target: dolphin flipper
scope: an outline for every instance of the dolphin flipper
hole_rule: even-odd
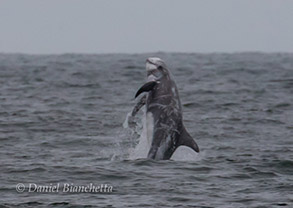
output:
[[[150,81],[152,82],[148,82],[143,85],[137,92],[135,96],[135,98],[142,93],[145,92],[151,91],[155,86],[157,83],[156,81]]]
[[[183,128],[180,135],[178,143],[178,146],[182,145],[187,146],[194,150],[195,152],[199,152],[199,148],[197,144],[194,140],[186,130],[184,126]]]
[[[131,116],[135,116],[140,109],[142,108],[140,107],[143,107],[146,103],[147,96],[145,95],[144,95],[135,106],[132,111]]]

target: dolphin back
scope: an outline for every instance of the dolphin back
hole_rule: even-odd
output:
[[[164,134],[163,132],[157,131],[158,135],[155,136],[155,138],[165,138],[164,141],[166,142],[160,142],[163,140],[155,140],[155,143],[153,139],[153,144],[148,154],[148,158],[158,160],[167,160],[171,158],[173,154],[179,146],[183,145],[189,147],[195,151],[195,152],[199,152],[199,148],[196,142],[195,141],[186,130],[184,125],[180,131],[180,134],[175,135],[171,136],[171,141],[166,140],[166,138],[168,138],[167,134]],[[155,144],[156,142],[161,143],[159,144]]]

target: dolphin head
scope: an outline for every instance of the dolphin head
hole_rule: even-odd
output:
[[[169,73],[169,72],[166,65],[162,59],[155,57],[151,57],[146,60],[146,64],[147,78],[148,81],[158,81],[164,76],[168,75]]]

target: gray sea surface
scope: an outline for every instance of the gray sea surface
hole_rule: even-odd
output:
[[[44,55],[0,54],[0,207],[207,207],[227,208],[244,207],[293,207],[293,54],[279,53],[269,54],[255,53],[215,54],[156,53],[152,54],[110,54],[100,55],[80,54]],[[133,134],[122,126],[127,114],[135,104],[134,96],[138,88],[146,82],[145,59],[152,56],[160,57],[167,63],[175,78],[182,102],[184,123],[189,132],[197,142],[201,150],[196,159],[157,161],[145,159],[129,159],[129,152],[137,145],[139,137]],[[63,191],[68,184],[73,188],[79,186],[98,186],[107,185],[112,188],[105,191]],[[46,190],[40,188],[34,191],[34,187],[48,186]]]

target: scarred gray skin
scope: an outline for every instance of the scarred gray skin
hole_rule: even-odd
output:
[[[158,160],[165,160],[170,159],[175,150],[181,145],[188,146],[198,153],[199,149],[193,138],[188,133],[183,125],[182,108],[177,87],[165,63],[160,58],[148,58],[146,62],[147,78],[147,83],[138,91],[137,95],[143,92],[147,92],[147,94],[142,97],[132,111],[132,116],[134,116],[143,105],[146,104],[146,115],[152,115],[153,119],[152,140],[150,149],[148,153],[148,158]],[[150,83],[152,87],[149,87]]]

